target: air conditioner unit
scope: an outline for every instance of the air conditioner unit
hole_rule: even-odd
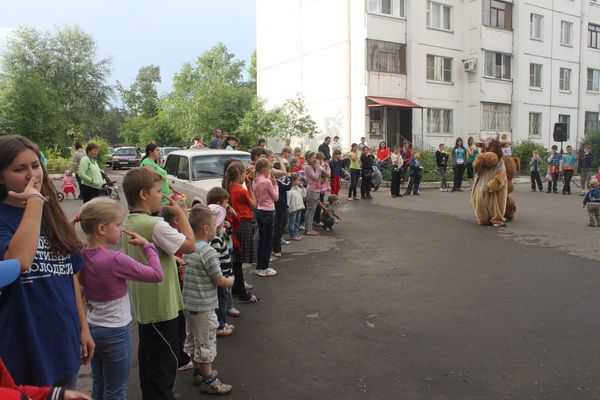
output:
[[[472,59],[465,60],[463,65],[464,67],[464,71],[467,72],[475,72],[476,70],[477,63],[477,59],[474,58]]]

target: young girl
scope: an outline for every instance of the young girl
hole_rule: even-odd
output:
[[[318,205],[320,193],[320,185],[319,180],[321,171],[316,158],[316,153],[313,151],[306,151],[305,156],[306,164],[304,168],[305,174],[307,180],[306,195],[307,201],[304,222],[306,230],[306,235],[313,236],[319,235],[319,232],[313,230],[313,220],[316,209]]]
[[[452,158],[454,173],[454,183],[453,187],[452,192],[458,191],[462,192],[462,180],[466,165],[467,155],[466,149],[464,148],[462,139],[458,137],[455,142],[455,146],[452,151]]]
[[[0,354],[17,385],[48,386],[62,386],[72,390],[76,389],[80,364],[87,364],[93,355],[94,346],[84,313],[77,275],[84,265],[80,252],[81,244],[58,202],[57,193],[41,163],[41,157],[38,147],[26,138],[15,135],[0,136],[0,243],[0,251],[3,260],[17,259],[21,266],[21,274],[14,282],[2,289],[0,296]]]
[[[288,224],[290,236],[290,239],[295,241],[302,240],[303,236],[299,236],[299,230],[302,210],[305,208],[304,204],[305,190],[301,182],[300,176],[297,174],[292,174],[291,178],[292,180],[292,188],[289,193],[289,220]]]
[[[67,200],[69,199],[69,193],[73,193],[73,199],[75,199],[75,191],[76,183],[70,170],[66,170],[65,173],[61,187],[63,192],[64,193]]]
[[[359,146],[354,142],[351,146],[351,151],[349,152],[350,164],[350,180],[351,178],[348,194],[348,200],[359,200],[359,197],[357,197],[357,190],[358,182],[361,170],[360,165]]]
[[[301,149],[300,147],[296,147],[294,150],[294,157],[297,157],[299,160],[299,164],[300,168],[304,168],[304,164],[305,160],[303,156],[302,157]]]
[[[131,314],[127,280],[152,283],[161,282],[164,277],[157,250],[154,245],[139,235],[125,231],[121,227],[123,217],[121,209],[116,201],[108,198],[95,198],[83,206],[72,224],[80,222],[83,231],[86,235],[88,243],[81,252],[86,266],[80,274],[80,282],[83,289],[83,294],[90,304],[87,319],[92,336],[96,344],[96,351],[91,361],[92,375],[92,398],[97,399],[103,398],[118,399],[126,399],[126,389],[131,363],[131,346],[129,337]],[[130,244],[142,247],[148,262],[148,266],[141,264],[122,252],[111,250],[107,245],[120,243],[121,230],[131,237]]]
[[[467,161],[466,165],[469,187],[472,188],[474,175],[473,163],[479,153],[479,149],[476,145],[473,137],[468,137],[467,144]]]
[[[259,239],[257,251],[257,262],[256,275],[263,277],[267,277],[276,275],[277,271],[269,267],[271,251],[273,246],[273,240],[275,217],[275,209],[274,202],[278,200],[279,196],[279,192],[277,183],[275,179],[271,174],[269,161],[266,159],[260,159],[255,166],[256,178],[253,184],[253,188],[257,205],[255,213],[256,220],[259,232]]]
[[[331,191],[330,181],[331,175],[331,170],[328,162],[326,162],[325,155],[321,152],[317,152],[317,162],[319,165],[321,172],[319,183],[320,183],[320,189],[319,200],[321,204],[325,203],[325,194]],[[323,225],[320,218],[321,214],[321,207],[317,207],[315,210],[314,222],[318,227]]]
[[[233,232],[241,248],[241,253],[234,253],[233,258],[233,270],[235,279],[232,291],[234,295],[238,294],[238,302],[243,303],[258,303],[260,299],[246,291],[244,283],[244,277],[242,267],[242,263],[252,263],[256,262],[256,254],[253,242],[253,234],[251,222],[252,218],[252,210],[256,208],[256,200],[250,182],[246,176],[245,167],[243,163],[237,160],[228,164],[222,185],[230,194],[229,204],[236,212],[240,220],[240,225],[238,229]]]
[[[400,193],[400,184],[402,180],[402,166],[404,162],[401,155],[399,146],[394,146],[394,152],[390,158],[392,163],[391,186],[391,195],[393,198],[402,197],[404,196]]]

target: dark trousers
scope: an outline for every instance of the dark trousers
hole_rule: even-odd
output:
[[[140,384],[142,395],[142,399],[147,400],[165,399],[172,400],[175,398],[172,391],[176,380],[178,361],[177,355],[179,342],[179,333],[178,318],[167,321],[147,324],[139,324],[139,340],[138,355]]]
[[[412,176],[409,178],[409,182],[406,191],[407,195],[411,193],[412,190],[414,194],[415,194],[419,193],[421,177],[422,176],[418,175],[416,176]]]
[[[551,174],[552,178],[552,181],[548,181],[547,192],[551,192],[552,191],[556,192],[558,191],[557,188],[559,173],[554,173],[556,174]]]
[[[438,170],[440,174],[441,178],[440,188],[447,189],[447,184],[446,177],[447,167],[445,166],[441,167],[438,167]]]
[[[462,181],[464,173],[466,166],[465,164],[458,164],[452,168],[454,168],[454,184],[453,189],[461,189],[462,185]]]
[[[321,207],[318,206],[316,207],[313,219],[314,223],[320,223],[321,211]],[[324,199],[325,193],[320,193],[319,197],[319,201],[323,204],[324,204]]]
[[[81,184],[80,188],[80,192],[83,200],[83,203],[85,203],[96,197],[100,197],[100,190],[95,188],[90,187],[84,184]]]
[[[178,316],[178,325],[179,331],[178,338],[179,336],[178,357],[178,366],[181,367],[186,365],[190,362],[190,358],[188,354],[184,350],[184,344],[186,336],[186,324],[184,315],[181,309]]]
[[[245,286],[244,273],[243,275],[242,263],[237,262],[233,262],[232,267],[233,265],[233,270],[235,281],[234,279],[234,284],[232,288],[232,296],[238,296],[239,300],[244,300],[244,301],[249,299],[251,295],[246,291]]]
[[[403,176],[402,174],[402,170],[401,168],[397,168],[392,171],[391,178],[392,178],[391,185],[391,195],[399,196],[400,192],[400,184],[402,181]]]
[[[536,184],[540,191],[543,191],[543,186],[540,175],[539,171],[531,171],[530,173],[531,185],[531,189],[534,190],[536,189]]]
[[[563,169],[564,185],[562,191],[564,193],[571,193],[571,182],[574,172],[574,170],[569,169],[565,169],[564,171]]]
[[[351,167],[350,172],[351,178],[348,194],[348,198],[355,197],[357,197],[357,187],[359,178],[361,171],[358,169],[352,169]]]
[[[219,325],[218,330],[224,329],[226,322],[226,316],[228,304],[228,300],[227,289],[224,287],[217,287],[218,303],[218,307],[215,311],[218,321]]]
[[[76,179],[78,184],[79,189],[79,193],[80,192],[78,197],[76,198],[78,199],[82,199],[81,190],[81,179],[79,175],[77,174],[75,174]]]
[[[272,249],[275,217],[275,211],[259,210],[258,208],[255,212],[259,233],[259,240],[257,252],[257,269],[265,269],[269,268],[270,262],[270,257]]]
[[[273,238],[273,243],[272,248],[274,253],[281,253],[281,241],[285,227],[289,219],[289,211],[286,205],[284,207],[277,209],[276,207],[275,222]]]
[[[371,185],[372,175],[372,171],[366,171],[362,173],[361,196],[366,197],[370,196]]]

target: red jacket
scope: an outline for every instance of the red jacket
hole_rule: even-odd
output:
[[[64,397],[65,389],[56,387],[45,387],[23,386],[16,386],[10,374],[0,358],[0,399],[5,400],[25,400],[29,399],[34,400],[62,400]]]

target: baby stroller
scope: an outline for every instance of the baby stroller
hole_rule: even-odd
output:
[[[112,181],[105,172],[101,169],[101,174],[104,181],[105,182],[100,190],[101,195],[109,197],[117,201],[120,201],[120,196],[118,190],[118,186],[116,185],[117,181]]]

